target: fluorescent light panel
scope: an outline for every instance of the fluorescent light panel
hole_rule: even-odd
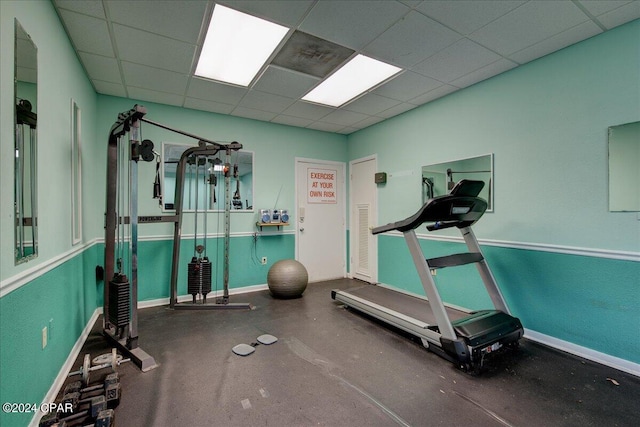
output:
[[[338,107],[369,89],[384,81],[400,72],[402,69],[360,54],[352,59],[336,72],[302,98],[303,100],[335,107]]]
[[[287,33],[289,28],[216,4],[213,13],[197,66],[195,74],[199,76],[243,86],[248,86]]]

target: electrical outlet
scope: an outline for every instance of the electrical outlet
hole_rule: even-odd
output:
[[[42,349],[43,349],[47,346],[48,338],[48,327],[45,326],[42,330]]]
[[[267,257],[262,257],[261,261],[262,265],[266,265],[267,263]]]

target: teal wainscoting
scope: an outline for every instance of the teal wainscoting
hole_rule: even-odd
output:
[[[640,363],[640,341],[637,334],[640,329],[640,290],[639,286],[640,263],[635,261],[528,249],[520,249],[489,245],[482,245],[485,256],[512,313],[520,318],[525,328],[580,346],[636,363]],[[425,295],[403,238],[396,236],[379,236],[379,274],[380,282]],[[436,281],[443,299],[447,302],[471,309],[486,308],[492,306],[474,266],[437,270]],[[462,243],[421,239],[421,244],[426,258],[466,251],[466,246]]]
[[[255,241],[253,235],[232,236],[229,245],[229,289],[235,289],[250,286],[267,284],[267,271],[276,261],[295,257],[295,236],[291,234],[275,234],[263,234]],[[173,240],[141,240],[138,244],[138,289],[139,301],[150,301],[169,297]],[[213,270],[212,291],[223,290],[223,266],[224,238],[207,238],[207,255],[211,261]],[[178,295],[187,295],[187,267],[194,254],[194,238],[183,238],[181,242],[178,278]],[[98,296],[98,305],[103,305],[103,296],[100,292]],[[261,264],[261,257],[267,257],[268,261],[266,265]],[[202,240],[198,238],[198,244],[202,244]]]
[[[4,402],[27,403],[41,403],[96,309],[96,289],[95,268],[99,249],[98,245],[93,245],[33,280],[0,298],[0,382],[2,389],[0,400]],[[5,426],[27,425],[35,413],[14,414],[1,412],[0,417],[0,425]],[[47,327],[47,346],[42,348],[42,329]]]

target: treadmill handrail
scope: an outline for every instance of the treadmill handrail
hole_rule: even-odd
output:
[[[488,206],[486,200],[476,196],[469,195],[465,195],[463,191],[456,191],[457,188],[465,189],[468,185],[473,185],[476,190],[482,181],[461,180],[450,194],[440,196],[430,199],[422,206],[418,212],[410,217],[403,220],[376,227],[372,229],[372,234],[379,234],[384,232],[396,230],[402,232],[414,229],[426,222],[439,222],[446,223],[447,227],[455,226],[459,228],[470,226],[480,219],[485,212]],[[444,228],[446,227],[431,227],[434,229]]]

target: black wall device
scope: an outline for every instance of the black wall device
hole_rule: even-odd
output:
[[[377,184],[383,184],[387,182],[387,174],[384,172],[379,172],[374,174],[374,182]]]

